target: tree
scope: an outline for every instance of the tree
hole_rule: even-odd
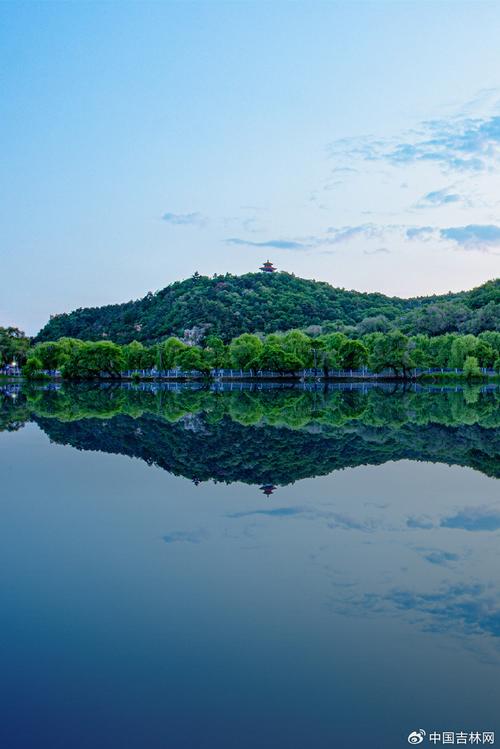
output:
[[[319,337],[315,343],[315,346],[318,351],[318,361],[323,370],[324,376],[328,377],[330,369],[342,369],[342,359],[341,350],[342,346],[346,345],[349,340],[345,334],[338,332],[333,333],[328,333]]]
[[[490,345],[494,350],[500,354],[500,332],[492,331],[486,331],[479,334],[479,340],[484,341]]]
[[[284,335],[282,339],[282,346],[285,352],[293,356],[299,363],[298,369],[310,367],[313,363],[312,346],[312,339],[299,330],[292,330]]]
[[[56,370],[63,364],[65,357],[65,348],[58,342],[43,342],[36,345],[32,352],[34,356],[41,361],[43,370]]]
[[[209,356],[207,352],[196,346],[187,347],[177,355],[177,363],[181,370],[188,371],[198,371],[207,376],[210,374],[211,366]]]
[[[95,378],[104,374],[111,377],[119,377],[124,368],[124,360],[121,347],[109,341],[99,342],[80,342],[80,346],[73,346],[62,368],[62,375],[67,378]]]
[[[410,339],[410,347],[412,359],[416,367],[423,368],[428,368],[432,366],[432,358],[430,348],[430,338],[426,335],[420,334]]]
[[[408,375],[408,371],[415,366],[411,353],[410,342],[407,336],[399,331],[393,331],[385,335],[381,333],[374,342],[373,349],[370,356],[370,366],[376,372],[380,372],[386,369],[392,369],[396,376],[402,373],[405,379]]]
[[[387,332],[391,329],[391,324],[385,315],[376,315],[378,316],[364,318],[362,321],[357,324],[356,328],[357,334],[361,336],[373,332]]]
[[[422,333],[433,336],[442,334],[452,331],[464,331],[472,313],[470,309],[462,303],[454,302],[440,302],[438,303],[431,303],[413,310],[402,316],[400,320],[402,329],[406,332],[410,332],[415,334]]]
[[[0,366],[4,366],[15,361],[19,364],[23,364],[26,360],[30,342],[28,338],[23,331],[15,327],[0,327]]]
[[[227,363],[228,355],[228,348],[224,343],[221,338],[215,335],[209,335],[205,342],[207,351],[209,355],[212,367],[216,369],[224,368]]]
[[[484,306],[474,311],[472,316],[468,323],[467,327],[470,332],[476,334],[480,333],[483,331],[500,331],[500,305],[492,300]]]
[[[452,344],[450,353],[449,366],[453,368],[463,369],[466,358],[474,354],[478,341],[475,336],[468,334],[470,335],[458,336],[455,337]]]
[[[496,352],[491,345],[484,340],[478,339],[476,346],[474,350],[474,355],[477,359],[481,367],[487,368],[492,367],[494,362],[496,358]]]
[[[427,366],[432,367],[445,368],[449,366],[452,346],[457,336],[456,334],[448,334],[429,338],[429,344],[428,348],[429,354],[429,360]]]
[[[479,366],[477,358],[473,356],[467,356],[464,363],[463,368],[463,373],[465,377],[469,380],[474,378],[481,377],[481,370]]]
[[[263,350],[263,343],[256,335],[245,333],[230,341],[229,350],[229,354],[231,362],[234,367],[245,370],[249,369],[252,371],[254,370]]]
[[[157,363],[160,369],[174,369],[177,365],[179,355],[189,347],[176,337],[170,337],[163,343],[159,344],[158,349],[158,361]]]
[[[142,344],[135,340],[130,343],[122,347],[122,351],[124,359],[124,365],[126,370],[136,370],[145,368],[145,355],[146,349]]]
[[[263,369],[280,372],[280,374],[293,373],[303,368],[303,361],[296,356],[296,354],[287,351],[277,342],[273,340],[265,342],[261,353],[258,359],[258,365]]]
[[[41,360],[33,355],[27,359],[26,363],[22,369],[22,375],[28,379],[35,379],[42,373],[43,367]]]
[[[368,360],[368,349],[361,341],[348,339],[342,342],[339,349],[339,353],[342,369],[346,370],[357,369],[365,365]]]

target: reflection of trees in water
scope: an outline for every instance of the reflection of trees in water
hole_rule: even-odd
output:
[[[243,481],[261,486],[263,491],[307,477],[326,474],[336,469],[364,464],[377,464],[405,458],[471,466],[489,475],[500,476],[498,456],[500,452],[500,391],[475,389],[439,392],[371,389],[367,392],[347,389],[333,391],[273,390],[214,393],[207,390],[150,391],[97,386],[65,387],[59,390],[27,389],[13,402],[7,397],[2,410],[3,429],[23,418],[33,418],[54,441],[85,449],[132,455],[194,480]]]
[[[444,392],[371,389],[367,393],[361,390],[307,391],[292,389],[214,393],[207,390],[182,389],[176,392],[95,386],[54,389],[27,388],[13,397],[3,396],[0,425],[1,429],[14,429],[28,419],[36,420],[53,440],[83,449],[132,455],[194,480],[245,481],[267,487],[366,463],[373,464],[405,458],[471,466],[489,475],[498,476],[500,397],[499,390],[482,391],[478,388]]]
[[[479,426],[447,427],[436,425],[419,426],[412,424],[396,427],[368,427],[361,424],[341,427],[332,432],[293,430],[264,426],[243,426],[226,417],[215,424],[207,425],[207,431],[201,432],[186,429],[182,423],[169,424],[157,416],[146,415],[137,420],[120,414],[111,422],[96,420],[65,422],[44,417],[34,418],[53,441],[88,450],[97,450],[139,457],[148,463],[157,465],[175,474],[202,481],[211,479],[228,482],[239,481],[261,485],[284,485],[302,478],[325,475],[334,470],[366,464],[377,465],[390,460],[411,459],[471,466],[489,475],[500,475],[498,460],[500,449],[500,437]]]
[[[486,427],[500,427],[500,389],[482,390],[479,386],[441,391],[432,389],[406,390],[401,387],[361,389],[307,390],[296,388],[215,392],[205,389],[182,388],[175,391],[160,389],[156,390],[95,384],[91,385],[67,385],[61,388],[24,388],[18,397],[32,412],[69,421],[85,418],[108,418],[120,414],[138,417],[146,413],[160,416],[170,422],[200,414],[210,423],[220,421],[225,415],[243,425],[262,425],[283,426],[295,429],[314,426],[338,426],[354,420],[375,426],[414,423],[422,424],[435,423],[451,426],[467,424],[479,424]]]

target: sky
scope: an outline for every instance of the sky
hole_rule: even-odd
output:
[[[0,3],[0,325],[16,325],[34,335],[53,313],[135,299],[193,274],[254,272],[267,257],[281,270],[346,288],[410,296],[468,289],[500,274],[500,3],[466,2],[231,2],[69,2]]]

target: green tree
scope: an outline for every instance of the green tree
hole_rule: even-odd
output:
[[[263,343],[256,335],[245,333],[230,341],[229,349],[229,354],[232,365],[236,368],[253,371],[255,369],[263,351]]]
[[[450,366],[451,349],[457,336],[456,334],[447,334],[430,338],[428,347],[429,359],[427,366],[430,367],[445,368]]]
[[[346,370],[357,369],[367,364],[369,355],[368,349],[361,341],[357,340],[348,339],[342,342],[339,349],[339,353],[342,369]]]
[[[282,339],[282,346],[285,352],[293,356],[300,363],[298,369],[309,368],[313,362],[312,343],[311,338],[299,330],[293,330],[286,333]]]
[[[421,368],[428,368],[433,366],[430,348],[430,338],[424,334],[420,334],[411,338],[409,344],[415,366]]]
[[[453,368],[463,369],[466,357],[474,355],[478,340],[475,336],[468,334],[470,335],[456,336],[453,341],[451,348],[449,362],[449,366]]]
[[[261,369],[276,371],[282,374],[294,373],[303,368],[303,362],[293,353],[286,351],[280,343],[273,340],[265,342],[261,353],[258,359],[258,363]]]
[[[370,365],[374,372],[380,372],[386,369],[391,369],[397,377],[402,374],[405,379],[408,376],[409,370],[415,366],[413,359],[408,337],[399,331],[393,331],[385,335],[381,334],[374,342],[373,349],[370,356]]]
[[[65,354],[64,347],[58,342],[42,342],[44,343],[37,344],[33,350],[33,355],[41,361],[43,370],[56,370],[61,366],[65,358]]]
[[[467,356],[464,363],[463,368],[463,373],[467,380],[473,379],[481,376],[481,370],[479,366],[477,358],[473,356]]]
[[[176,337],[170,337],[163,343],[159,344],[157,357],[158,357],[157,363],[160,369],[174,369],[178,364],[178,358],[182,352],[186,350],[189,347]]]
[[[209,353],[196,346],[187,346],[184,350],[179,353],[177,357],[177,363],[180,368],[185,371],[198,371],[207,377],[210,373],[211,367]]]
[[[94,378],[103,375],[114,377],[119,377],[124,368],[124,360],[121,347],[109,341],[99,342],[82,342],[77,346],[73,346],[62,368],[63,376],[70,379],[79,378]]]
[[[205,341],[206,349],[210,358],[212,367],[217,369],[225,367],[228,362],[228,348],[224,343],[221,338],[215,335],[209,335]]]
[[[124,360],[124,365],[126,370],[134,370],[147,368],[145,366],[145,356],[146,348],[139,342],[135,340],[130,343],[123,346],[122,348],[122,352]]]
[[[478,338],[483,341],[489,344],[494,350],[500,354],[500,332],[494,331],[486,331],[479,334]]]
[[[22,369],[22,375],[28,379],[36,379],[40,376],[43,369],[43,365],[41,360],[35,356],[31,355],[27,360],[25,364]]]
[[[481,367],[485,367],[487,368],[492,367],[494,362],[496,358],[496,352],[491,345],[484,340],[477,339],[477,344],[474,350],[474,355],[477,359]]]
[[[30,343],[29,339],[23,331],[15,327],[0,327],[0,366],[4,366],[14,361],[18,364],[22,365],[26,360]]]

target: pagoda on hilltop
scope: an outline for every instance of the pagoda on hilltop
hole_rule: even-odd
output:
[[[271,273],[276,272],[276,269],[277,270],[269,260],[268,260],[258,269],[264,272]]]

